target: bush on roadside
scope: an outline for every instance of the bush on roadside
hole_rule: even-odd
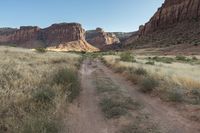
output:
[[[144,78],[142,81],[141,79],[140,86],[141,88],[140,89],[142,92],[147,93],[153,91],[159,84],[158,80],[157,82],[153,77],[148,77]]]
[[[136,68],[134,71],[135,74],[138,75],[147,75],[147,71],[143,68]]]
[[[168,92],[168,97],[170,101],[175,102],[182,102],[184,100],[183,97],[183,93],[182,95],[181,91],[178,91],[180,90],[176,88],[171,90]]]
[[[32,96],[34,101],[38,103],[45,103],[43,104],[51,103],[55,96],[55,92],[49,88],[45,87],[43,88],[44,87],[37,89],[33,94]]]
[[[114,101],[113,99],[106,98],[102,100],[100,104],[102,108],[102,110],[107,118],[109,119],[112,118],[118,118],[123,115],[127,113],[126,109],[125,109],[123,104],[122,103],[118,101]]]
[[[59,69],[56,73],[53,78],[53,81],[52,82],[57,84],[58,85],[62,85],[63,87],[63,91],[68,94],[68,100],[71,102],[79,95],[80,89],[79,83],[78,72],[72,69],[66,68],[61,68],[63,69]]]

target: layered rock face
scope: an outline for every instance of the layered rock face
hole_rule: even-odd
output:
[[[61,24],[54,24],[51,26],[47,28],[42,30],[42,39],[46,41],[45,42],[49,45],[52,45],[57,44],[69,42],[80,40],[84,40],[85,38],[84,33],[85,35],[85,32],[83,28],[82,28],[80,24],[74,23],[67,24],[63,23]]]
[[[85,32],[81,25],[77,23],[62,23],[60,24],[54,24],[44,29],[40,29],[39,27],[25,26],[19,28],[21,29],[13,30],[9,30],[9,32],[5,30],[1,32],[0,33],[0,43],[4,44],[11,43],[15,44],[18,46],[29,48],[33,48],[41,46],[44,47],[48,47],[59,46],[61,45],[66,46],[65,51],[67,51],[67,43],[69,43],[73,42],[78,45],[84,44],[84,49],[82,50],[86,51],[87,49],[85,48],[91,48],[94,50],[95,48],[93,47],[85,41]]]
[[[192,53],[198,51],[200,51],[200,0],[165,0],[165,1],[162,5],[149,21],[146,24],[139,27],[138,34],[137,36],[132,36],[126,40],[124,44],[124,48],[158,48],[163,50],[164,51],[170,51],[168,52],[175,51],[186,51]]]
[[[150,20],[150,21],[143,26],[140,30],[140,34],[143,35],[154,32],[155,31],[158,29],[163,29],[168,27],[171,25],[177,24],[177,23],[190,20],[198,20],[200,16],[200,0],[165,0],[165,1],[161,8],[158,9],[158,10]]]
[[[100,49],[107,49],[105,48],[109,45],[117,44],[120,43],[119,37],[118,39],[115,34],[111,33],[108,33],[104,31],[102,30],[104,29],[98,28],[95,30],[87,31],[86,34],[86,38],[87,42],[88,42],[94,46]]]

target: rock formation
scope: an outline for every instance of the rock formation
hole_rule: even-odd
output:
[[[200,0],[165,0],[165,1],[161,8],[158,9],[158,10],[150,20],[149,22],[145,24],[146,25],[141,28],[140,29],[140,34],[143,35],[156,31],[158,29],[163,29],[175,24],[185,21],[192,20],[198,20],[200,16]]]
[[[120,41],[116,36],[116,35],[112,33],[108,33],[104,31],[102,30],[104,29],[98,28],[95,30],[91,30],[86,32],[86,38],[87,42],[88,42],[94,46],[100,49],[105,49],[108,45],[112,45],[120,43]]]
[[[79,48],[83,48],[82,50],[87,51],[94,51],[98,50],[85,41],[85,32],[81,25],[77,23],[63,23],[59,24],[54,24],[49,27],[42,29],[38,27],[26,26],[20,27],[20,29],[12,30],[0,30],[0,43],[3,44],[9,44],[7,43],[16,44],[16,46],[17,46],[29,48],[42,47],[52,47],[57,48],[57,47],[62,45],[62,49],[66,49],[64,50],[67,51],[68,44],[69,42],[71,47],[72,46],[72,42],[77,45],[78,45]],[[70,50],[75,50],[75,44],[73,49],[70,47]],[[81,47],[81,45],[85,45],[83,46]],[[81,49],[77,50],[81,51]]]
[[[162,5],[149,21],[144,25],[140,26],[138,33],[138,36],[132,36],[125,41],[124,45],[125,47],[132,48],[151,48],[153,47],[166,49],[167,48],[172,50],[175,49],[181,51],[181,49],[187,51],[191,51],[189,50],[190,48],[192,52],[195,49],[200,49],[200,0],[165,0],[165,1]]]

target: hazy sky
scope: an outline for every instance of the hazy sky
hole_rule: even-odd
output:
[[[150,18],[161,5],[165,0],[2,0],[0,6],[0,27],[18,27],[22,25],[26,26],[27,25],[36,25],[43,28],[48,26],[54,23],[67,22],[76,22],[81,23],[84,28],[88,30],[93,29],[97,27],[101,27],[108,31],[133,31],[138,29],[139,25],[143,24],[149,20]]]

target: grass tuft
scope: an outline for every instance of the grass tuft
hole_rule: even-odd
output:
[[[145,77],[140,83],[140,88],[141,86],[140,90],[145,93],[147,93],[153,91],[159,84],[158,80],[157,82],[153,77]]]
[[[136,61],[133,55],[129,52],[124,52],[120,54],[120,60],[126,62],[136,62]]]

